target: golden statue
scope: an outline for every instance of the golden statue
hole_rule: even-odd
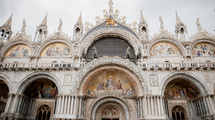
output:
[[[117,25],[115,21],[116,20],[114,20],[110,18],[109,18],[107,19],[106,20],[106,26],[112,25],[112,26],[116,27]]]

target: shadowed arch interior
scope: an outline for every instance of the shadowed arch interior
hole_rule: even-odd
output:
[[[8,97],[9,89],[7,85],[4,81],[0,80],[0,117],[3,112],[4,112],[6,105]]]

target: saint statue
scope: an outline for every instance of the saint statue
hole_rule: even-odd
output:
[[[93,50],[93,59],[97,58],[97,51],[94,45]]]
[[[59,33],[62,29],[62,23],[63,25],[62,20],[63,19],[59,19],[59,23],[58,30]]]
[[[109,14],[112,15],[113,13],[113,1],[111,0],[109,2]]]
[[[163,30],[164,28],[162,17],[159,17],[160,25],[160,30]]]
[[[24,18],[23,22],[22,33],[25,33],[26,22]]]
[[[126,51],[126,59],[129,59],[130,57],[130,47],[128,47]]]
[[[202,31],[202,26],[200,24],[199,19],[198,17],[196,22],[198,31]]]

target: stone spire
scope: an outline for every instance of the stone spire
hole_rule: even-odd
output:
[[[200,24],[199,18],[197,18],[196,23],[198,32],[202,31],[202,26]]]
[[[48,32],[47,29],[47,13],[46,15],[41,23],[37,28],[35,35],[34,41],[40,41],[44,39],[45,38],[46,38]]]
[[[139,32],[139,39],[142,40],[147,40],[148,38],[148,25],[145,20],[142,13],[142,9],[140,12],[140,16],[139,29],[138,28]]]
[[[83,30],[82,17],[82,12],[81,12],[79,17],[78,20],[74,26],[73,37],[74,40],[81,40],[83,36]]]
[[[183,24],[179,17],[177,13],[177,10],[176,12],[176,20],[175,31],[176,37],[180,39],[181,41],[185,41],[188,40],[188,35],[186,25],[185,27],[184,22]]]
[[[111,0],[109,0],[109,15],[111,15],[112,17],[113,13],[113,1]]]
[[[142,11],[141,9],[140,13],[141,15],[140,20],[140,24],[146,24],[146,22],[143,16]]]
[[[8,20],[0,27],[0,33],[1,37],[0,35],[1,39],[1,40],[5,40],[9,39],[12,34],[11,25],[12,25],[12,21],[13,13]]]
[[[81,12],[77,22],[76,24],[81,25],[82,25],[82,12]]]

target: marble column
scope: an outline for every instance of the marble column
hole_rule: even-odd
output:
[[[74,100],[74,96],[70,96],[72,97],[70,110],[70,114],[74,115],[73,114],[73,106],[74,102],[73,104]]]
[[[9,94],[9,95],[5,109],[5,113],[8,113],[9,111],[9,107],[11,106],[12,94]]]
[[[69,114],[70,113],[69,109],[70,110],[71,98],[70,100],[71,96],[68,96],[68,100],[67,109],[67,113],[65,114]]]

